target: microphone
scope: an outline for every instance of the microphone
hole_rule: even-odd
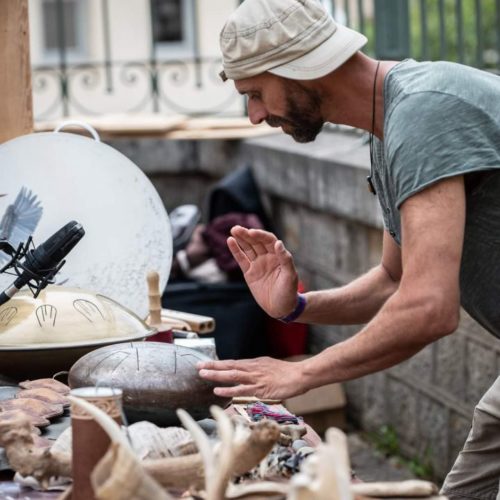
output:
[[[50,283],[66,261],[63,260],[66,256],[84,236],[85,232],[81,224],[75,221],[71,221],[60,229],[43,243],[37,247],[27,252],[23,263],[19,264],[14,263],[14,267],[19,277],[10,286],[0,293],[0,306],[11,299],[22,287],[26,285],[35,287],[34,297],[36,298],[42,289],[43,289]],[[36,285],[29,284],[32,280],[36,282]]]

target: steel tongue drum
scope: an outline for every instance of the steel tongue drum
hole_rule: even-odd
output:
[[[48,284],[53,282],[55,276],[65,263],[65,258],[83,237],[85,232],[81,224],[75,221],[71,221],[65,225],[38,247],[30,249],[32,238],[28,238],[27,243],[19,245],[18,249],[12,252],[12,258],[4,267],[0,269],[0,273],[5,272],[18,276],[14,282],[0,294],[0,305],[7,303],[23,286],[28,285],[36,298],[39,294]]]
[[[167,343],[147,342],[131,342],[102,347],[87,354],[78,360],[71,368],[68,379],[71,388],[90,387],[111,387],[123,390],[123,407],[128,420],[132,422],[146,420],[163,426],[178,425],[177,408],[184,408],[194,419],[202,419],[210,416],[209,408],[214,404],[224,408],[231,402],[230,398],[216,396],[213,391],[217,385],[225,385],[203,379],[198,375],[197,362],[210,360],[207,356],[196,350]]]

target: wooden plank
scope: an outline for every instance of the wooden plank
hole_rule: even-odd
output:
[[[54,120],[39,122],[35,124],[35,131],[52,131],[63,122],[68,121],[75,121],[87,123],[97,130],[100,135],[107,136],[134,135],[150,136],[151,135],[163,135],[172,130],[176,130],[184,128],[187,118],[181,115],[172,116],[168,116],[145,114],[107,114],[99,116],[73,116],[69,118],[61,118]],[[68,125],[62,131],[81,133],[87,136],[87,132],[78,125]]]
[[[216,139],[220,140],[225,139],[243,139],[257,137],[263,135],[275,134],[281,132],[281,129],[276,128],[272,128],[264,124],[262,125],[258,125],[251,128],[247,127],[243,128],[225,129],[217,128],[194,130],[176,130],[166,134],[165,138],[179,140],[203,140]]]
[[[215,117],[197,118],[188,118],[182,115],[170,116],[139,114],[107,114],[100,116],[73,116],[69,118],[40,122],[35,123],[35,130],[38,132],[54,130],[62,121],[84,121],[96,129],[103,139],[109,139],[115,137],[136,135],[137,136],[153,136],[176,140],[231,139],[243,139],[282,132],[280,128],[272,128],[266,124],[252,125],[246,117],[238,118],[219,118]],[[67,126],[63,131],[87,134],[80,126]]]
[[[31,76],[29,45],[28,0],[0,0],[0,130],[0,143],[15,137],[32,132],[33,128],[33,118]]]

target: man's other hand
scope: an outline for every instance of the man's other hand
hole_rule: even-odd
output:
[[[287,316],[295,309],[297,301],[297,293],[298,277],[291,254],[287,251],[282,242],[271,233],[256,229],[247,229],[240,226],[234,226],[231,231],[232,236],[228,238],[228,246],[243,272],[246,281],[256,301],[271,317],[278,318]]]
[[[226,385],[234,384],[228,387],[217,387],[213,390],[216,395],[224,397],[253,396],[262,399],[270,399],[283,400],[307,391],[302,375],[301,362],[288,362],[266,357],[244,360],[229,360],[201,362],[197,364],[200,376],[205,379]]]

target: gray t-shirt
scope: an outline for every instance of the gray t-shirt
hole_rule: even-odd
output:
[[[457,64],[444,62],[418,62],[406,60],[393,67],[384,80],[384,142],[375,140],[373,180],[382,210],[386,228],[398,243],[402,245],[399,207],[407,198],[440,180],[458,175],[464,175],[467,205],[465,235],[460,275],[461,303],[465,310],[494,335],[500,338],[500,76]]]

